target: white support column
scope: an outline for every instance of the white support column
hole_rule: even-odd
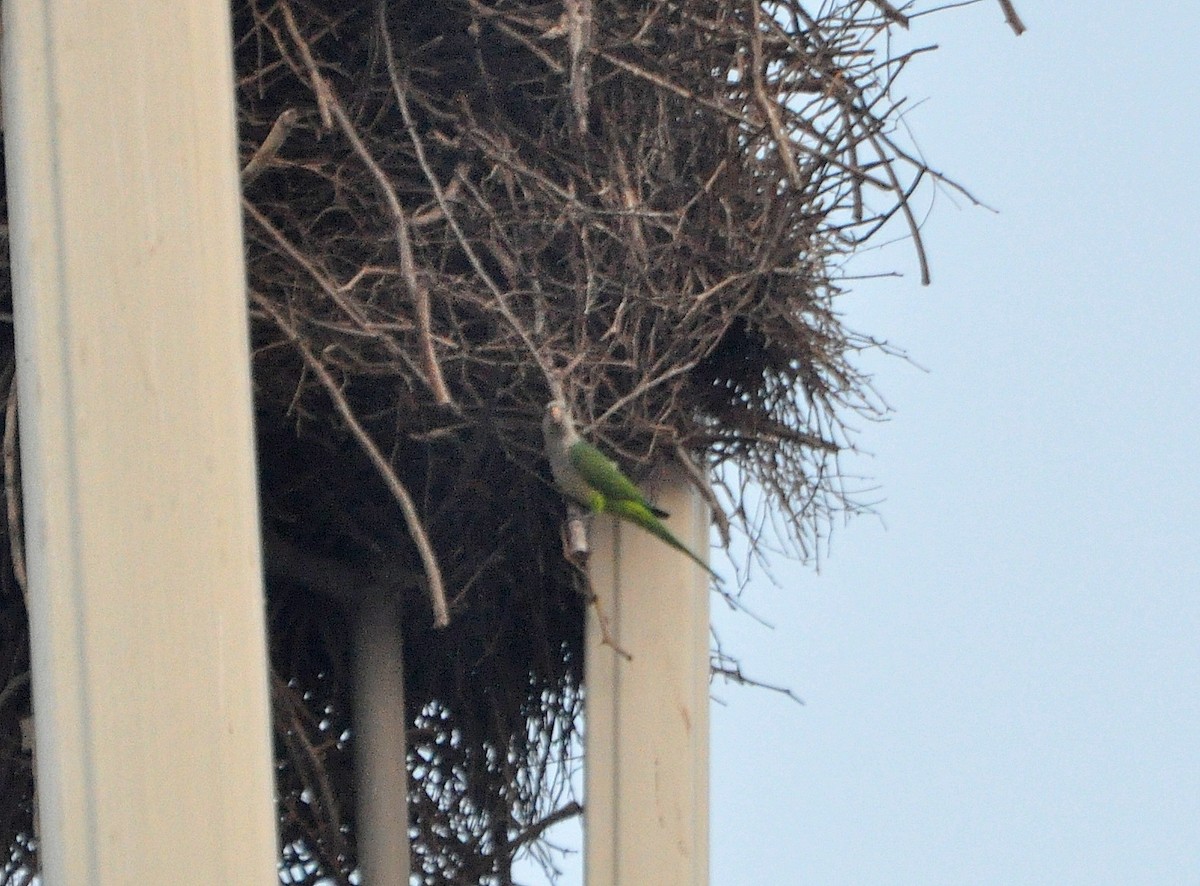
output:
[[[243,256],[235,144],[230,18],[227,0],[4,0],[4,102],[17,342],[43,881],[47,884],[277,883],[263,604],[258,539]]]
[[[382,590],[371,588],[360,601],[356,615],[354,662],[355,686],[355,768],[357,803],[357,841],[359,864],[365,886],[410,886],[411,856],[408,826],[407,722],[405,704],[402,625],[400,608],[394,589]]]
[[[709,579],[693,562],[642,530],[604,518],[593,525],[592,581],[613,642],[632,657],[629,661],[603,642],[594,607],[589,616],[586,642],[585,797],[585,865],[587,886],[704,886],[708,883]],[[707,552],[709,517],[706,507],[679,473],[671,472],[652,489],[655,502],[672,514],[668,524],[677,537],[698,552]]]

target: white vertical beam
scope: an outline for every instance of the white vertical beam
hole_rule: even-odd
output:
[[[358,858],[366,886],[409,886],[411,866],[408,826],[407,727],[404,686],[403,641],[400,607],[394,589],[370,589],[358,605],[354,654],[355,676],[355,775],[356,779]]]
[[[169,883],[199,877],[208,883],[277,883],[262,592],[257,524],[243,255],[236,162],[230,20],[227,0],[140,3],[129,0],[5,0],[5,141],[12,239],[42,859],[48,885]]]
[[[587,886],[705,886],[708,881],[708,847],[709,635],[708,576],[688,559],[641,530],[604,519],[594,523],[590,567],[592,581],[613,642],[632,657],[628,661],[603,641],[594,606],[590,614],[586,636],[585,803],[585,865]],[[679,473],[670,472],[654,490],[654,501],[673,515],[667,524],[682,541],[698,552],[708,551],[708,511]]]

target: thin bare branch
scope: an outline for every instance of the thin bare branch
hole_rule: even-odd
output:
[[[392,183],[366,146],[332,86],[319,70],[287,4],[282,3],[285,17],[292,38],[301,49],[323,116],[329,116],[335,121],[364,165],[369,170],[386,202],[394,223],[396,244],[398,248],[402,275],[414,304],[422,349],[422,360],[427,380],[436,403],[440,406],[452,405],[453,401],[442,374],[433,343],[430,297],[427,288],[419,278],[414,259],[411,235],[407,218]]]
[[[294,108],[288,108],[280,113],[265,139],[242,169],[240,177],[243,187],[251,184],[271,164],[299,119],[299,112]]]
[[[362,427],[338,385],[324,365],[312,352],[294,327],[270,301],[257,292],[251,291],[251,298],[274,322],[299,351],[309,369],[318,378],[344,422],[368,456],[401,508],[410,535],[417,548],[424,566],[429,595],[433,609],[435,627],[446,627],[449,623],[449,615],[442,576],[431,543],[409,492],[367,431]]]
[[[900,25],[905,28],[909,28],[909,20],[907,16],[886,0],[870,0],[879,9],[888,20]]]
[[[1018,37],[1026,31],[1026,27],[1022,21],[1010,0],[999,0],[1000,5],[1004,13],[1006,21]]]
[[[3,441],[4,485],[10,553],[14,577],[23,595],[28,598],[26,563],[24,549],[24,534],[21,510],[22,495],[19,480],[19,460],[17,442],[17,377],[15,370],[9,376]]]
[[[505,293],[487,270],[457,221],[445,191],[430,167],[426,158],[423,141],[418,132],[409,107],[406,94],[396,67],[386,16],[386,5],[380,3],[380,27],[385,49],[387,67],[392,90],[405,123],[406,130],[413,145],[419,164],[445,218],[480,280],[484,282],[494,297],[497,306],[514,331],[519,335],[529,354],[540,367],[552,392],[557,385],[552,368],[547,364],[529,332],[516,316],[510,307]]]

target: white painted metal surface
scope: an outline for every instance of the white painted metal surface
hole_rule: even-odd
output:
[[[642,530],[603,519],[594,523],[591,575],[613,642],[631,657],[629,661],[603,642],[595,610],[589,614],[586,667],[585,800],[585,869],[587,886],[704,886],[708,883],[709,579],[694,563]],[[680,475],[671,474],[653,489],[655,502],[672,514],[669,526],[683,542],[699,552],[708,550],[709,512]]]
[[[40,814],[45,884],[277,883],[262,596],[253,457],[244,273],[235,149],[229,10],[225,0],[145,3],[126,0],[5,0],[5,139],[14,271]]]
[[[407,721],[405,706],[401,612],[395,593],[371,589],[357,605],[354,657],[355,675],[355,767],[357,798],[358,856],[365,886],[409,886],[411,865],[408,825]]]

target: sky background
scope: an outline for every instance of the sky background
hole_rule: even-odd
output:
[[[712,882],[958,886],[966,884],[1200,884],[1200,481],[1200,188],[1198,181],[1200,25],[1177,5],[1016,0],[1029,32],[1014,37],[993,1],[916,20],[910,39],[941,46],[909,66],[898,91],[922,102],[906,119],[928,161],[1000,211],[994,215],[938,194],[923,230],[933,269],[933,286],[921,288],[910,243],[866,254],[849,271],[902,269],[905,278],[856,283],[841,305],[848,325],[904,348],[928,373],[880,355],[863,360],[895,412],[888,424],[864,426],[857,443],[872,454],[855,466],[880,485],[880,519],[860,518],[836,530],[820,571],[779,562],[776,586],[758,577],[747,592],[749,604],[777,627],[771,632],[714,605],[717,630],[751,674],[795,688],[805,707],[759,691],[716,686],[712,720]]]
[[[1016,38],[993,1],[915,19],[909,41],[941,48],[912,62],[897,87],[914,102],[905,120],[929,163],[965,185],[998,215],[938,193],[923,227],[934,283],[922,288],[910,243],[867,252],[850,264],[850,274],[900,269],[904,277],[857,282],[840,303],[847,325],[903,348],[926,372],[895,358],[869,354],[861,361],[894,411],[889,423],[863,425],[856,443],[869,454],[849,466],[879,484],[879,516],[837,526],[820,570],[777,559],[773,581],[756,572],[744,598],[774,631],[713,602],[721,643],[752,676],[792,687],[806,705],[760,690],[715,684],[712,714],[712,884],[890,885],[1200,884],[1200,528],[1196,527],[1200,449],[1200,191],[1195,160],[1200,153],[1200,18],[1177,5],[1015,0],[1029,31]]]

